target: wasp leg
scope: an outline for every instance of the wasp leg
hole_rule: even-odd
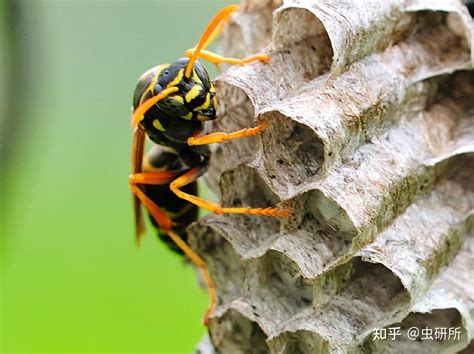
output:
[[[187,141],[189,146],[201,145],[205,145],[213,143],[217,143],[239,138],[244,137],[251,136],[259,134],[265,130],[269,126],[268,121],[264,120],[259,125],[253,128],[248,128],[244,129],[234,132],[230,133],[220,132],[211,133],[201,137],[190,137]]]
[[[190,194],[181,191],[180,188],[196,180],[206,168],[193,168],[173,181],[170,185],[170,189],[179,197],[207,210],[208,210],[217,214],[229,213],[248,214],[277,217],[288,217],[292,209],[266,208],[252,208],[222,207],[219,205]]]
[[[216,297],[214,285],[209,273],[207,266],[204,260],[195,253],[177,234],[170,230],[167,234],[175,243],[192,261],[197,267],[201,269],[207,288],[209,296],[209,305],[204,317],[203,322],[207,326],[210,315],[214,312],[216,305]]]
[[[234,65],[243,65],[258,61],[266,63],[269,61],[269,56],[265,54],[261,54],[242,59],[234,58],[224,57],[212,52],[205,50],[201,50],[198,56],[203,59],[213,64],[218,65],[224,63]],[[185,52],[185,56],[192,57],[194,54],[195,49],[190,49]]]
[[[166,232],[172,228],[172,221],[168,214],[159,207],[146,194],[137,184],[162,185],[169,184],[179,173],[175,171],[161,171],[159,172],[150,172],[134,173],[129,176],[129,180],[130,186],[135,198],[137,198],[147,209],[153,217],[161,229]],[[139,238],[137,238],[137,244],[139,244]]]
[[[133,173],[141,173],[145,142],[145,133],[139,124],[148,110],[159,101],[165,98],[170,94],[177,91],[178,87],[173,87],[164,90],[156,96],[150,98],[143,102],[136,108],[132,114],[132,126],[134,129],[132,148],[132,169]],[[140,236],[144,230],[144,224],[140,206],[140,202],[135,192],[133,195],[134,216],[135,222],[135,236],[138,243]]]
[[[176,171],[162,171],[158,172],[148,172],[136,173],[129,176],[129,181],[131,185],[142,184],[161,185],[169,183],[177,176],[178,172]]]
[[[258,55],[243,59],[231,58],[224,57],[204,49],[213,42],[216,37],[221,33],[225,23],[228,21],[230,15],[238,9],[238,6],[234,5],[230,5],[219,12],[214,18],[205,30],[197,46],[186,51],[185,54],[190,60],[186,68],[185,76],[189,78],[191,75],[191,71],[194,64],[198,57],[210,62],[218,66],[223,63],[234,65],[244,65],[255,61],[268,62],[269,60],[269,56],[264,54]]]
[[[158,224],[161,230],[169,236],[172,240],[191,260],[197,267],[201,269],[207,288],[209,296],[209,305],[203,320],[204,324],[207,325],[210,316],[216,308],[216,298],[215,289],[206,264],[203,259],[196,254],[181,238],[181,237],[172,231],[172,221],[168,214],[164,211],[148,197],[146,195],[136,184],[165,184],[170,182],[170,175],[174,173],[171,171],[162,171],[164,172],[142,173],[134,174],[130,176],[130,184],[133,192],[141,202],[148,210]]]

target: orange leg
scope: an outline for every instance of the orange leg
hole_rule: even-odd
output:
[[[260,61],[266,63],[269,61],[269,56],[265,54],[256,55],[243,59],[224,57],[209,51],[205,50],[201,50],[198,56],[203,59],[211,63],[218,65],[224,63],[234,65],[243,65],[251,63],[256,61]],[[184,56],[191,57],[196,53],[194,48],[186,51]]]
[[[181,237],[171,230],[173,223],[168,214],[164,211],[141,190],[136,184],[148,184],[159,185],[169,183],[172,178],[176,176],[176,172],[170,171],[164,171],[157,173],[138,173],[130,176],[130,183],[132,191],[148,210],[158,224],[161,230],[167,234],[172,240],[191,260],[202,271],[207,287],[210,303],[206,311],[203,322],[206,326],[208,323],[209,317],[215,309],[216,305],[216,298],[215,289],[206,264],[203,259],[196,254],[181,238]]]
[[[132,148],[132,173],[138,173],[142,171],[142,166],[145,142],[145,132],[139,124],[148,110],[159,101],[165,98],[170,94],[177,91],[178,87],[173,87],[164,90],[157,95],[146,100],[139,105],[132,114],[132,126],[134,129]],[[133,201],[135,225],[135,236],[138,244],[141,235],[144,230],[144,226],[143,217],[141,212],[140,201],[135,192],[133,195]]]
[[[192,69],[197,58],[201,58],[219,66],[219,64],[225,63],[233,65],[244,65],[255,61],[268,62],[269,60],[269,56],[264,54],[260,55],[256,55],[245,59],[230,58],[224,57],[206,50],[204,50],[207,46],[211,44],[216,37],[222,32],[224,25],[228,20],[230,15],[234,12],[238,10],[238,6],[234,5],[230,5],[221,10],[214,18],[205,30],[196,47],[186,51],[184,55],[191,59],[186,67],[185,76],[190,78]]]
[[[219,132],[211,133],[207,135],[200,137],[190,137],[188,140],[188,145],[194,146],[195,145],[204,145],[213,143],[217,143],[248,136],[259,134],[263,131],[269,126],[268,121],[265,120],[256,127],[243,129],[235,132],[229,133]]]
[[[138,184],[161,185],[169,184],[178,175],[179,171],[162,171],[160,172],[144,172],[134,173],[129,176],[129,182],[133,193],[148,210],[158,224],[161,230],[167,233],[172,228],[172,221],[168,214],[164,211],[139,188]]]
[[[163,185],[169,183],[177,176],[178,172],[176,171],[163,171],[159,172],[148,172],[136,173],[129,176],[129,182],[134,185],[137,184]]]
[[[222,207],[219,205],[205,200],[196,196],[181,191],[180,188],[196,180],[200,174],[200,170],[197,168],[193,168],[175,180],[170,185],[170,189],[179,197],[190,202],[191,203],[217,214],[230,213],[249,214],[265,216],[282,217],[288,217],[292,209],[264,208],[250,208]]]
[[[167,233],[171,228],[173,224],[171,219],[168,214],[155,204],[138,186],[131,182],[131,189],[134,194],[147,209],[153,217],[159,226],[161,230]]]
[[[172,231],[169,231],[168,234],[174,242],[192,261],[195,265],[201,269],[204,279],[206,283],[209,297],[209,305],[204,317],[203,322],[207,326],[210,315],[214,312],[216,305],[216,298],[215,289],[206,264],[203,259],[196,254],[177,234]]]
[[[146,195],[139,187],[138,184],[150,184],[161,185],[170,183],[177,175],[177,172],[173,171],[162,171],[164,172],[148,173],[134,173],[129,176],[129,181],[133,194],[135,203],[134,204],[135,212],[137,227],[136,240],[138,246],[140,242],[140,237],[144,229],[144,225],[141,210],[141,203],[144,204],[158,224],[161,229],[166,232],[173,226],[169,215],[161,209],[150,199]],[[137,166],[134,170],[139,170]]]

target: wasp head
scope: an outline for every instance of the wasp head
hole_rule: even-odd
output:
[[[214,87],[211,82],[207,71],[196,61],[194,67],[189,78],[185,77],[185,72],[186,66],[189,61],[189,58],[182,58],[171,64],[164,64],[153,68],[142,75],[137,85],[134,96],[134,110],[145,100],[158,94],[165,89],[175,87],[179,90],[160,101],[155,104],[159,110],[171,116],[188,120],[208,121],[216,118],[217,99]]]

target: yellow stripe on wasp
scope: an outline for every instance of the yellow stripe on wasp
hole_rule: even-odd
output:
[[[257,126],[231,133],[216,132],[200,137],[205,121],[217,119],[216,109],[218,102],[215,89],[206,70],[197,60],[200,57],[215,64],[226,63],[244,65],[256,62],[268,63],[269,59],[268,55],[258,55],[245,59],[226,58],[204,50],[221,31],[230,15],[239,9],[235,4],[221,10],[208,25],[195,48],[186,51],[186,57],[178,59],[175,63],[158,66],[142,75],[135,90],[133,103],[132,124],[134,135],[132,150],[132,173],[129,177],[130,186],[133,192],[137,243],[139,244],[143,221],[140,205],[144,205],[155,222],[160,234],[169,236],[169,240],[201,269],[208,288],[210,304],[204,317],[206,326],[216,306],[216,297],[213,282],[208,272],[206,264],[187,244],[187,235],[185,227],[197,219],[197,208],[200,207],[216,213],[237,213],[276,217],[287,217],[292,211],[288,208],[275,208],[225,207],[197,197],[197,179],[205,173],[208,167],[211,153],[208,144],[260,134],[267,128],[268,122],[264,121]],[[163,146],[170,149],[154,149],[143,164],[145,137],[149,138],[155,146]]]

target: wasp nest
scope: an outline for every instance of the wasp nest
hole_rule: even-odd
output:
[[[474,111],[473,22],[466,8],[458,1],[317,0],[265,1],[246,1],[223,34],[223,50],[227,55],[244,56],[260,51],[270,53],[271,62],[229,68],[216,82],[222,108],[214,129],[228,131],[254,126],[261,118],[270,121],[270,127],[260,136],[228,142],[216,148],[208,181],[221,191],[224,206],[292,206],[293,214],[287,219],[234,215],[209,216],[191,227],[191,246],[207,261],[217,289],[219,305],[209,325],[209,334],[198,347],[200,353],[416,353],[457,352],[471,345],[474,335],[474,236],[472,231],[474,196]],[[460,328],[460,335],[452,340],[407,338],[406,329],[411,328]],[[373,330],[400,326],[402,335],[395,339],[375,340]]]

